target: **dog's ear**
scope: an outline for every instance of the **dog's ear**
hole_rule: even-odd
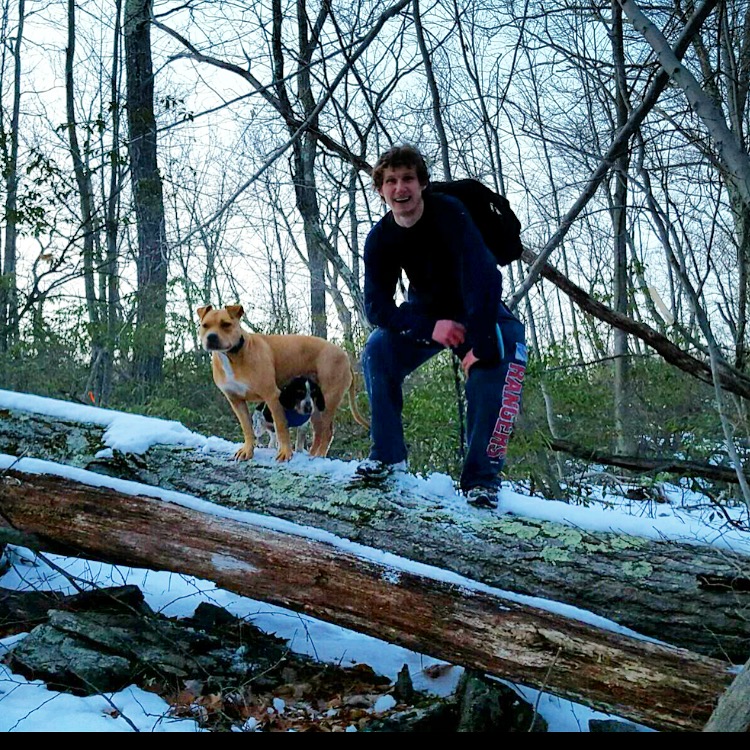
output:
[[[205,315],[213,309],[212,305],[208,305],[203,307],[198,308],[197,313],[198,316],[201,321]]]
[[[240,305],[227,305],[226,310],[230,317],[237,320],[240,320],[244,314],[244,308]]]

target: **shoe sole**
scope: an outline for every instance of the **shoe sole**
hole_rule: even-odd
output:
[[[488,496],[478,496],[480,497],[467,498],[467,503],[471,506],[477,508],[495,510],[498,506],[497,500]]]
[[[386,480],[390,478],[393,472],[390,470],[386,470],[388,471],[373,473],[374,472],[362,473],[355,472],[350,482],[350,486],[379,486],[384,484]]]
[[[358,480],[367,482],[368,481],[376,482],[381,481],[391,476],[391,472],[384,472],[386,473],[370,474],[355,474],[353,478]]]

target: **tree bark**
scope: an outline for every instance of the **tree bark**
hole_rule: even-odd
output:
[[[104,406],[108,404],[113,384],[114,354],[119,339],[120,323],[120,292],[118,268],[119,249],[118,244],[120,225],[119,211],[121,190],[124,179],[124,171],[121,161],[121,127],[120,62],[122,39],[122,14],[123,0],[115,0],[113,37],[110,77],[110,100],[112,104],[112,124],[111,143],[109,151],[109,188],[106,200],[105,226],[106,248],[102,273],[104,288],[102,296],[106,301],[106,307],[103,311],[106,344],[101,352],[102,362],[97,375],[99,405]]]
[[[105,296],[97,297],[97,276],[101,277],[102,269],[96,267],[102,265],[95,256],[97,235],[100,230],[100,222],[95,208],[94,191],[87,155],[82,151],[78,136],[78,128],[75,105],[75,88],[74,73],[77,26],[75,12],[75,0],[68,0],[67,10],[68,20],[68,40],[65,59],[66,105],[68,138],[79,199],[85,298],[91,339],[90,370],[88,381],[82,395],[92,394],[99,405],[106,398],[113,354],[113,342],[107,338]]]
[[[703,732],[738,732],[747,733],[750,729],[750,663],[748,661],[727,691],[721,696],[716,709],[705,726]]]
[[[18,0],[18,25],[13,47],[14,70],[12,107],[9,138],[10,148],[3,146],[5,166],[3,170],[6,195],[4,209],[5,236],[2,268],[0,266],[0,352],[6,352],[19,339],[19,316],[18,287],[16,274],[17,262],[18,217],[18,195],[19,177],[18,168],[21,83],[21,45],[23,38],[25,15],[25,0]]]
[[[613,301],[615,311],[625,317],[628,312],[628,299],[629,281],[627,247],[627,210],[630,157],[629,146],[624,146],[616,158],[612,175],[614,182],[611,198],[612,204],[610,210],[613,228]],[[613,365],[614,415],[618,453],[633,453],[635,446],[628,417],[632,414],[628,338],[627,334],[622,328],[614,328],[614,361]],[[625,56],[623,38],[622,11],[616,0],[612,0],[613,21],[610,36],[613,52],[615,90],[616,130],[621,131],[627,123],[630,106],[625,67]]]
[[[516,682],[532,685],[658,728],[693,730],[702,726],[731,677],[721,662],[677,649],[610,633],[532,606],[517,603],[491,592],[468,590],[460,585],[366,559],[330,542],[246,522],[210,515],[152,498],[126,495],[53,477],[11,473],[0,479],[0,510],[7,525],[35,534],[48,549],[66,554],[79,554],[114,563],[187,573],[211,580],[227,589],[302,612]]]
[[[431,51],[428,49],[423,28],[419,0],[413,0],[412,9],[415,31],[420,52],[425,75],[427,79],[431,99],[433,122],[437,133],[437,137],[440,148],[443,176],[444,180],[448,181],[452,180],[452,173],[448,140],[443,121],[443,109],[441,104],[440,93],[431,59]]]
[[[150,31],[152,0],[126,0],[124,30],[127,82],[127,104],[131,177],[138,232],[138,249],[137,268],[138,284],[136,322],[133,338],[134,375],[138,380],[148,383],[161,382],[166,330],[166,291],[168,266],[162,181],[158,166],[156,124],[154,110],[154,78],[151,54]]]
[[[190,494],[227,507],[258,512],[327,531],[376,548],[454,572],[505,590],[571,603],[654,638],[713,657],[743,663],[750,654],[750,559],[746,556],[704,546],[652,541],[613,533],[594,533],[563,524],[488,513],[456,513],[446,504],[395,488],[353,488],[322,475],[254,462],[236,463],[224,455],[157,445],[143,455],[132,457],[117,453],[111,458],[93,458],[102,446],[102,429],[67,423],[34,415],[0,411],[0,453],[39,457]]]

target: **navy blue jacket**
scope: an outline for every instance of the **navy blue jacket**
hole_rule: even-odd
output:
[[[471,348],[478,359],[496,361],[500,358],[496,326],[502,291],[502,279],[495,260],[463,205],[456,199],[445,195],[424,193],[425,206],[423,215],[412,228],[399,227],[389,211],[372,229],[365,244],[365,304],[367,317],[371,324],[408,334],[420,340],[433,343],[431,336],[437,321],[443,319],[455,320],[465,325],[467,330],[466,342],[455,351],[462,357]],[[409,280],[408,300],[397,307],[394,297],[402,268]]]

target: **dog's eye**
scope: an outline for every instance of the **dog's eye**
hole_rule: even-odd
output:
[[[231,324],[228,322],[222,322],[221,325],[222,328],[227,329],[231,327]]]

